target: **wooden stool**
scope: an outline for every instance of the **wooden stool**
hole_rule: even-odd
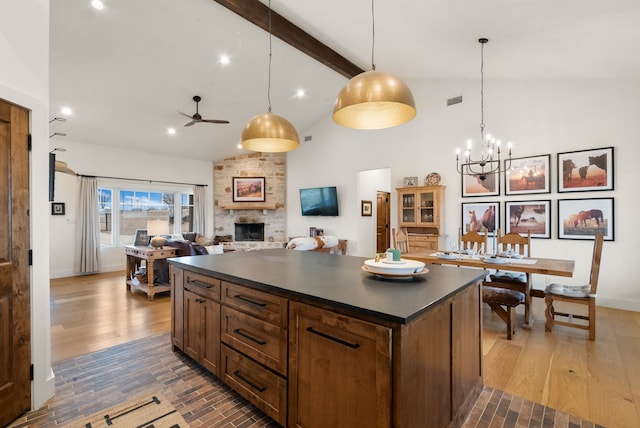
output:
[[[515,307],[521,304],[525,301],[525,296],[523,292],[507,289],[488,286],[482,286],[482,294],[483,302],[487,303],[500,317],[507,325],[507,339],[511,340],[512,336],[515,332]]]

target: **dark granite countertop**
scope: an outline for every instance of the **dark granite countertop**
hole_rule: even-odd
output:
[[[294,298],[298,296],[325,304],[342,308],[394,322],[405,323],[463,288],[475,283],[485,275],[482,270],[428,264],[429,273],[406,280],[385,280],[360,270],[367,258],[326,254],[317,252],[276,249],[236,252],[217,255],[191,256],[167,259],[174,265],[234,283],[265,290],[278,290]]]

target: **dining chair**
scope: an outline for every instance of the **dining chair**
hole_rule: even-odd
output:
[[[488,234],[485,228],[483,236],[476,231],[470,231],[465,233],[460,236],[460,240],[461,250],[474,250],[478,254],[486,254],[488,247]]]
[[[394,248],[399,250],[403,253],[409,253],[409,248],[408,237],[406,233],[401,228],[396,232],[395,228],[392,228],[392,233],[394,241]]]
[[[504,271],[499,269],[494,273],[488,275],[488,280],[483,282],[483,302],[488,304],[506,323],[508,331],[507,338],[510,339],[515,332],[515,308],[521,304],[525,305],[525,325],[530,324],[531,299],[530,292],[532,280],[530,273]],[[496,249],[498,254],[508,252],[530,258],[530,244],[531,240],[530,231],[524,236],[512,231],[502,236],[499,228],[496,232]]]
[[[545,313],[546,319],[545,330],[551,332],[554,325],[561,325],[590,331],[589,332],[589,340],[595,340],[596,324],[596,297],[601,258],[604,238],[602,233],[598,232],[595,235],[589,283],[581,286],[574,286],[559,284],[550,284],[545,289],[545,298],[546,308]],[[587,306],[588,310],[588,315],[582,315],[569,313],[557,312],[554,307],[555,301],[565,302]],[[587,321],[586,325],[572,322],[574,318]],[[566,317],[567,321],[556,320],[556,316]]]

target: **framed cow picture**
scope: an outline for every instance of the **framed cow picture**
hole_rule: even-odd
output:
[[[557,167],[558,169],[558,192],[602,191],[614,189],[614,147],[578,151],[558,153]]]
[[[601,232],[604,236],[604,240],[610,241],[614,241],[614,198],[594,198],[590,199],[565,199],[558,200],[558,238],[563,239],[586,240],[593,240],[596,232]]]
[[[486,231],[490,236],[494,235],[497,227],[499,227],[500,221],[499,208],[501,203],[497,202],[479,202],[475,203],[462,203],[462,234],[471,231],[476,231],[482,234]]]

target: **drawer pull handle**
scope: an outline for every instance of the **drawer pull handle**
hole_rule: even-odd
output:
[[[264,392],[267,388],[265,387],[261,387],[255,384],[246,378],[242,375],[241,374],[239,370],[233,371],[233,375],[247,384],[260,392]]]
[[[189,284],[193,284],[199,287],[209,289],[213,286],[212,285],[204,283],[200,281],[196,280],[189,280]]]
[[[307,331],[325,338],[336,342],[349,347],[353,349],[356,349],[360,347],[360,344],[356,343],[351,343],[334,337],[320,331],[313,329],[313,327],[307,327]]]
[[[264,345],[268,342],[258,339],[257,339],[245,332],[238,328],[234,330],[234,333],[244,337],[249,340],[254,342],[260,345]]]
[[[262,307],[264,307],[268,304],[261,302],[255,301],[244,296],[240,295],[235,295],[234,298],[242,301],[247,303]]]

